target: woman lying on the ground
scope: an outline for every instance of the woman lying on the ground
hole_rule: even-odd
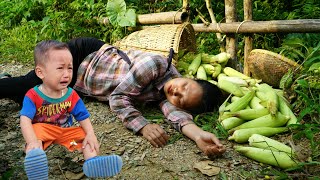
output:
[[[197,146],[208,156],[215,155],[219,155],[225,152],[225,148],[214,134],[203,130],[196,125],[192,120],[192,114],[212,111],[218,107],[222,101],[222,94],[218,87],[206,81],[182,78],[174,66],[171,65],[171,57],[167,58],[160,55],[134,50],[121,51],[94,38],[79,38],[69,41],[68,43],[73,59],[73,79],[70,85],[80,94],[86,96],[93,97],[101,101],[108,101],[111,109],[121,119],[124,126],[132,131],[136,134],[140,134],[150,142],[155,147],[163,147],[167,142],[169,138],[166,132],[162,129],[160,125],[148,122],[134,106],[135,101],[144,103],[152,101],[159,102],[160,107],[168,122],[177,130],[196,142]],[[41,81],[32,70],[27,75],[18,77],[9,77],[0,79],[0,98],[9,98],[21,103],[27,90],[41,83]]]

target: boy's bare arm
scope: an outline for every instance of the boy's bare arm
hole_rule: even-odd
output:
[[[31,119],[25,116],[21,116],[20,119],[20,121],[21,131],[26,142],[27,143],[26,148],[26,152],[27,152],[32,149],[37,148],[41,148],[42,150],[42,145],[41,141],[39,142],[35,133],[33,129],[32,123]]]
[[[84,149],[87,144],[90,145],[92,152],[95,149],[98,154],[99,152],[99,144],[97,140],[96,136],[94,132],[93,127],[91,123],[89,118],[86,119],[79,122],[84,131],[85,131],[86,135],[86,136],[82,144]]]

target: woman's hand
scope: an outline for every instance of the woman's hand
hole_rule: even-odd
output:
[[[195,142],[201,151],[208,156],[214,156],[223,154],[226,150],[224,146],[220,143],[219,139],[213,134],[209,132],[205,131],[200,128],[195,124],[193,122],[182,127],[182,131],[186,136],[195,141]]]
[[[226,150],[224,146],[223,146],[215,135],[209,132],[203,131],[199,133],[199,135],[195,140],[195,141],[197,145],[203,152],[205,154],[208,156],[214,156],[223,154]]]
[[[143,136],[145,138],[155,147],[163,147],[166,145],[169,138],[169,137],[166,133],[160,126],[161,125],[155,124],[148,124],[145,126],[139,131]]]

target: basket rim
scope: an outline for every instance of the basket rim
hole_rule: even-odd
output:
[[[179,49],[179,44],[181,36],[185,29],[191,29],[192,32],[193,30],[193,28],[190,22],[183,22],[185,23],[177,24],[164,24],[155,26],[151,26],[145,29],[138,31],[136,31],[128,35],[121,40],[114,43],[115,46],[124,48],[135,48],[143,50],[160,52],[167,53],[169,52],[169,49],[152,48],[145,46],[136,45],[130,44],[129,46],[126,42],[128,38],[134,36],[138,35],[144,31],[147,31],[147,29],[152,28],[157,28],[161,27],[162,28],[168,26],[172,26],[170,27],[176,26],[175,29],[176,29],[170,42],[171,45],[175,53],[178,53]]]
[[[299,66],[300,65],[296,62],[282,55],[268,50],[262,49],[255,49],[251,51],[250,54],[253,53],[260,53],[269,55],[273,56],[278,59],[287,63],[290,65],[294,66],[295,67]]]

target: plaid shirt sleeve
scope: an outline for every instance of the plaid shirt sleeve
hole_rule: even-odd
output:
[[[132,66],[129,71],[121,82],[114,90],[111,94],[109,101],[110,107],[118,116],[126,127],[136,133],[143,127],[148,124],[147,120],[142,116],[141,112],[136,109],[133,105],[134,97],[140,96],[145,88],[147,87],[165,74],[167,65],[166,61],[163,56],[155,55],[144,53],[138,57],[140,61],[133,61]]]
[[[194,124],[192,115],[188,113],[183,110],[176,107],[166,100],[165,100],[160,103],[160,107],[162,111],[166,118],[166,120],[170,125],[171,123],[173,127],[180,132],[181,132],[182,127],[188,124]]]

